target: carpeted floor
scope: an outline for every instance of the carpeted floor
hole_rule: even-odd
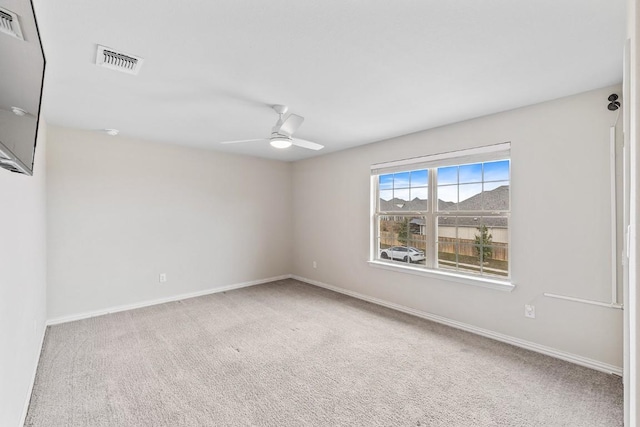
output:
[[[621,426],[623,387],[619,378],[397,312],[293,280],[283,281],[53,326],[48,329],[25,426],[396,426]]]

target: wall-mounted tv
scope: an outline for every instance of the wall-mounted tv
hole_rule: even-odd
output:
[[[32,2],[28,0],[0,0],[0,168],[32,176],[33,169],[45,68],[45,59]]]

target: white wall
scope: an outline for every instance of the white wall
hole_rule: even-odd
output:
[[[621,87],[612,87],[426,131],[295,163],[293,168],[294,256],[294,274],[303,277],[577,355],[618,367],[622,366],[622,311],[548,298],[541,295],[546,292],[610,302],[610,286],[609,129],[617,115],[606,109],[608,94],[621,92]],[[370,234],[370,164],[498,143],[512,142],[512,276],[517,288],[509,293],[437,279],[378,269],[368,265]],[[524,317],[524,304],[535,304],[537,318],[532,320]],[[317,270],[311,266],[317,260]]]
[[[0,170],[0,385],[0,426],[18,426],[21,421],[37,364],[44,332],[46,316],[46,236],[45,192],[46,125],[41,121],[37,142],[34,175],[30,177]]]
[[[52,319],[221,287],[288,274],[291,270],[291,165],[287,163],[179,147],[50,126],[48,158],[48,315]],[[161,285],[158,280],[159,273],[166,273],[169,280]]]

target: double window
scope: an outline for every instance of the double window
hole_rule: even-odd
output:
[[[509,260],[510,172],[509,143],[381,164],[372,165],[372,184],[375,208],[373,216],[373,260],[400,266],[422,269],[447,271],[473,276],[486,276],[505,279],[510,277]]]

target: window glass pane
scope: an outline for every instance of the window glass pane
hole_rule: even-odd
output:
[[[426,250],[426,223],[424,217],[408,217],[406,241],[400,236],[399,240],[406,248],[406,258],[402,260],[407,262],[424,265]]]
[[[447,243],[457,243],[458,236],[457,225],[457,216],[439,216],[437,219],[437,238],[438,242]]]
[[[500,276],[504,277],[508,276],[508,226],[506,217],[490,216],[480,217],[447,215],[437,217],[437,262],[438,268],[449,269],[477,274]]]
[[[394,174],[394,188],[408,188],[410,185],[410,172],[401,172],[403,173],[398,173]]]
[[[475,234],[482,234],[479,232],[483,231],[484,226],[487,230],[487,235],[484,241],[478,243],[489,245],[496,245],[500,246],[508,244],[509,237],[508,226],[508,218],[501,216],[484,217],[482,220],[482,226],[476,229]]]
[[[428,171],[426,170],[417,170],[410,173],[410,177],[411,187],[426,187],[428,184]]]
[[[457,260],[457,246],[458,242],[457,231],[457,217],[453,216],[439,216],[437,219],[437,241],[438,263],[439,266],[447,268],[456,268]]]
[[[393,188],[393,174],[386,174],[388,175],[383,175],[379,176],[379,189],[382,190],[389,190]]]
[[[477,247],[476,236],[478,229],[482,224],[482,218],[478,217],[458,217],[458,256],[458,267],[462,269],[469,269],[471,265],[475,270],[480,261],[477,258],[478,252],[476,251]]]
[[[492,243],[493,237],[492,230],[484,223],[478,227],[474,231],[474,245],[475,255],[478,259],[478,263],[486,261],[487,257],[491,257],[491,250],[490,248]]]
[[[439,268],[470,272],[476,274],[481,273],[481,268],[478,256],[478,246],[465,244],[457,244],[438,243],[438,266]]]
[[[426,187],[418,187],[416,188],[412,187],[410,192],[411,196],[411,200],[412,200],[416,198],[423,200],[427,200],[428,198],[428,188]]]
[[[407,212],[412,211],[427,211],[429,194],[428,185],[428,169],[424,169],[391,174],[381,175],[378,179],[378,186],[380,202],[380,211],[384,212],[403,211]]]
[[[444,167],[438,168],[437,173],[437,185],[458,184],[458,168],[456,165],[451,167]]]
[[[393,197],[393,190],[381,190],[380,193],[380,199],[387,201],[390,201]]]
[[[457,270],[457,244],[453,243],[445,243],[438,243],[438,268],[444,269],[448,269]]]
[[[460,202],[458,206],[459,210],[482,210],[482,184],[465,184],[463,185],[459,185],[459,196]]]
[[[412,264],[423,265],[425,264],[426,244],[424,239],[422,240],[409,240],[408,245],[406,256],[406,262]]]
[[[495,181],[491,182],[485,182],[484,185],[484,190],[487,191],[491,191],[497,189],[497,188],[506,186],[507,188],[509,185],[509,181]]]
[[[508,245],[506,244],[499,246],[483,246],[483,274],[487,275],[508,276]]]
[[[393,221],[393,217],[387,216],[381,216],[379,219],[378,246],[379,250],[386,249],[393,246],[396,240],[395,229],[395,221]]]
[[[479,245],[472,245],[460,244],[458,247],[458,264],[457,266],[459,271],[465,271],[475,273],[477,274],[481,272],[480,258],[482,253]]]
[[[437,192],[438,202],[438,209],[443,210],[457,210],[458,194],[458,185],[448,185],[446,186],[438,186]]]
[[[509,172],[510,164],[509,160],[505,160],[501,161],[484,163],[484,181],[501,181],[510,179]]]
[[[401,209],[405,207],[404,205],[410,200],[410,191],[407,187],[406,189],[395,189],[394,192],[394,203],[398,206],[396,207]]]
[[[498,182],[484,183],[483,204],[482,209],[487,210],[509,210],[509,181],[500,181]]]
[[[410,191],[411,210],[416,211],[424,211],[428,210],[428,187],[422,187],[414,188],[412,187]]]
[[[424,264],[426,249],[426,223],[424,217],[420,216],[381,216],[379,222],[379,242],[378,246],[380,259],[405,263]]]
[[[462,216],[457,218],[457,223],[458,227],[457,231],[457,235],[461,243],[469,244],[473,244],[475,241],[475,236],[477,232],[478,227],[482,225],[482,217],[474,217]]]
[[[459,166],[459,183],[477,183],[482,182],[482,163],[477,163],[473,164],[463,165]]]
[[[509,199],[509,180],[495,180],[496,178],[509,178],[509,170],[510,164],[508,160],[493,162],[479,163],[450,167],[438,168],[438,186],[437,191],[438,209],[442,211],[479,211],[483,210],[494,211],[506,211],[510,210]],[[485,177],[493,179],[489,182],[482,182],[483,171]],[[458,177],[460,181],[460,185],[454,185]],[[442,185],[445,183],[454,183],[454,184]]]
[[[504,217],[496,217],[491,216],[482,218],[482,225],[476,228],[474,239],[479,251],[477,255],[482,257],[483,274],[506,276],[508,275],[508,240],[509,236],[508,229],[508,218]]]

